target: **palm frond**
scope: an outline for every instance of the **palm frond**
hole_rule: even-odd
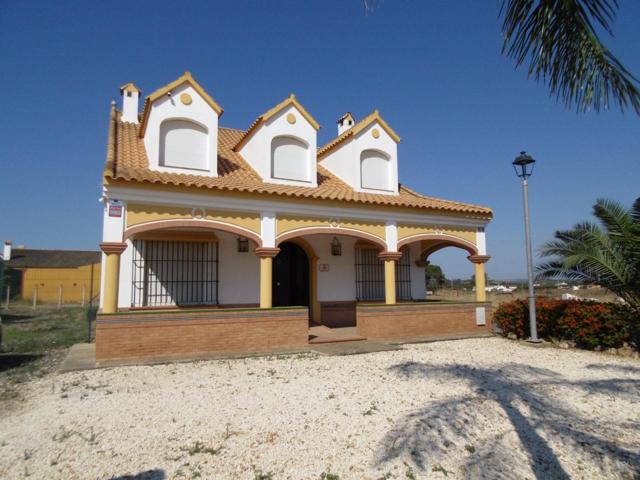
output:
[[[640,223],[633,221],[633,209],[627,209],[618,203],[610,200],[600,199],[594,206],[594,214],[600,221],[601,225],[589,222],[578,223],[570,230],[556,232],[555,237],[540,248],[541,255],[550,259],[536,267],[538,277],[575,280],[601,284],[622,298],[634,308],[640,310]]]
[[[612,25],[618,5],[617,0],[504,0],[499,14],[504,16],[502,30],[504,35],[503,54],[514,59],[518,68],[529,60],[528,75],[547,85],[552,93],[568,107],[575,106],[579,112],[606,109],[615,101],[621,110],[632,108],[640,116],[640,93],[637,80],[601,42],[594,26],[594,22],[606,32],[612,34]]]
[[[617,235],[622,236],[627,234],[632,224],[630,215],[630,211],[618,202],[608,199],[598,199],[593,207],[593,213],[595,217],[599,219],[602,224],[606,229],[609,235]]]

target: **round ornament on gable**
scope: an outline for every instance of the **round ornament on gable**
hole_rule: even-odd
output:
[[[375,127],[372,131],[372,135],[374,139],[375,137],[376,139],[380,137],[380,133],[378,129],[376,128]]]
[[[289,124],[295,124],[296,122],[296,118],[294,114],[290,113],[288,114],[287,114],[286,118]]]
[[[185,105],[190,105],[192,102],[192,97],[187,93],[182,93],[180,96],[180,98],[181,102]]]

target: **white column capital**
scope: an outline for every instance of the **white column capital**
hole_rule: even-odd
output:
[[[385,232],[387,248],[387,252],[397,252],[398,237],[397,228],[397,223],[394,221],[387,221],[385,227]]]
[[[478,254],[481,255],[487,255],[485,228],[483,227],[478,227],[476,231],[476,245],[478,250]]]
[[[261,212],[261,232],[262,246],[269,248],[274,248],[276,240],[276,214],[273,212]]]

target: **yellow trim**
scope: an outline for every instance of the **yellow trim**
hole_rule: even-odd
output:
[[[360,210],[374,210],[378,212],[382,211],[391,213],[395,212],[419,214],[427,211],[430,215],[443,217],[443,221],[448,218],[491,219],[492,213],[476,213],[449,211],[441,210],[435,207],[431,208],[423,208],[415,206],[389,205],[383,205],[360,202],[348,202],[338,199],[302,198],[298,197],[278,195],[274,193],[257,193],[223,190],[214,190],[215,194],[231,198],[263,201],[267,199],[293,203],[297,205],[340,207],[356,208]],[[153,183],[143,181],[116,179],[104,177],[104,186],[120,186],[130,188],[135,188],[141,191],[187,193],[191,194],[198,193],[205,195],[212,193],[212,189],[205,187],[194,187],[190,186]]]
[[[397,226],[398,236],[398,241],[415,235],[424,234],[443,234],[459,238],[468,241],[475,245],[476,243],[476,231],[472,228],[462,228],[454,229],[449,227],[443,228],[435,226],[401,224]]]
[[[288,98],[278,104],[257,118],[234,147],[233,150],[237,152],[244,146],[259,128],[264,123],[284,109],[292,105],[296,108],[299,112],[313,127],[316,131],[320,129],[320,125],[298,101],[293,93]]]
[[[189,219],[193,218],[193,209],[178,207],[168,207],[153,205],[129,204],[127,208],[127,228],[137,224],[155,221],[173,219]],[[255,214],[240,212],[216,212],[205,209],[206,215],[201,219],[220,221],[249,230],[259,235],[261,231],[261,224],[260,217],[257,213]]]
[[[118,293],[119,268],[120,264],[120,254],[112,253],[106,255],[104,285],[104,291],[102,292],[103,300],[103,304],[102,313],[114,313],[117,311]]]
[[[260,257],[260,308],[272,308],[272,257]]]
[[[203,88],[193,77],[189,71],[187,71],[177,79],[147,96],[145,100],[142,120],[139,135],[140,137],[144,137],[152,103],[165,95],[169,92],[185,83],[189,84],[218,115],[221,116],[224,110],[222,108]]]
[[[278,217],[277,224],[277,236],[298,229],[312,227],[329,227],[336,226],[368,233],[384,240],[386,236],[385,226],[384,223],[367,223],[349,219],[345,220],[341,219],[337,219],[337,225],[333,223],[331,218],[322,219],[293,216],[284,216]],[[340,235],[339,230],[335,234]]]
[[[485,289],[486,285],[485,278],[485,270],[484,263],[475,263],[475,279],[476,297],[476,301],[481,302],[486,301],[486,293]]]
[[[396,262],[393,260],[384,260],[385,286],[385,304],[396,304],[396,289],[395,266]]]
[[[172,231],[148,231],[134,236],[136,240],[174,241],[189,242],[198,242],[215,243],[219,241],[215,234],[211,233]]]
[[[372,122],[377,122],[397,144],[401,139],[381,117],[378,110],[375,110],[374,112],[366,117],[365,118],[318,150],[317,155],[318,160],[324,157],[331,151],[338,147],[342,143],[349,138],[355,136],[369,126]]]
[[[124,92],[141,93],[141,91],[134,83],[130,82],[120,87],[120,93],[123,94]]]

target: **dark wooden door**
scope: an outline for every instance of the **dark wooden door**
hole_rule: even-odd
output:
[[[273,273],[273,306],[309,306],[309,262],[306,254],[302,248],[293,243],[286,242],[280,245],[280,253],[274,258]]]

